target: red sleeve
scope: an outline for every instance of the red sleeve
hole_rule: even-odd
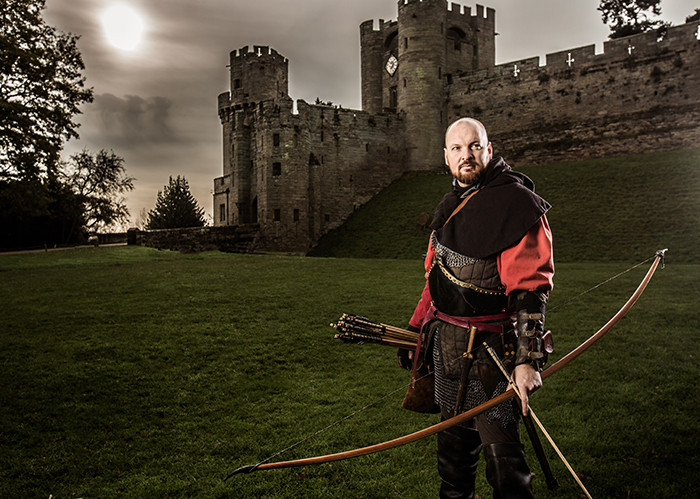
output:
[[[501,281],[506,287],[506,294],[510,295],[515,290],[548,292],[553,288],[554,267],[552,245],[552,234],[545,216],[543,216],[528,232],[519,243],[503,251],[497,258],[498,268]]]
[[[426,272],[425,276],[426,282],[421,297],[412,317],[409,322],[410,325],[415,327],[420,328],[431,303],[431,298],[427,280],[429,271],[431,267],[435,252],[432,246],[432,237],[431,237],[424,264]]]
[[[422,322],[426,315],[430,306],[432,300],[431,299],[428,282],[426,281],[425,286],[418,304],[415,309],[414,313],[409,322],[410,325],[419,329],[421,328]]]

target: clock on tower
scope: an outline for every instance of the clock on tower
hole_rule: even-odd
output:
[[[392,54],[387,61],[385,65],[385,68],[389,75],[393,77],[398,67],[398,59]]]

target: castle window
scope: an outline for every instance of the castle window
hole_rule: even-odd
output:
[[[281,221],[281,210],[279,209],[274,209],[273,212],[274,221],[277,222]]]
[[[234,79],[233,84],[233,89],[240,89],[241,87],[241,79]]]
[[[300,213],[299,209],[294,209],[293,212],[293,220],[294,222],[298,222],[300,218]]]
[[[407,79],[404,79],[403,82],[404,89],[405,88],[407,87]]]
[[[226,221],[226,205],[224,204],[220,204],[219,209],[220,221],[222,222]]]
[[[366,152],[369,152],[369,148],[370,146],[368,142],[366,145]]]
[[[277,162],[274,162],[272,166],[272,172],[273,176],[280,176],[281,174],[281,163]]]
[[[404,43],[404,48],[407,49],[408,47],[408,38],[405,38]]]
[[[442,69],[440,66],[438,69],[438,79],[442,79]]]
[[[397,92],[397,88],[398,87],[394,86],[389,89],[389,107],[392,108],[396,108],[398,104]]]
[[[324,217],[324,221],[326,222],[330,222],[330,216],[329,214],[325,214]]]
[[[274,133],[273,136],[273,146],[278,147],[280,144],[280,134],[278,133]]]
[[[321,130],[320,139],[321,142],[325,141],[324,140],[324,132],[325,131]]]

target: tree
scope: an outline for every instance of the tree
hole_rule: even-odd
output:
[[[163,192],[159,190],[155,208],[149,212],[146,228],[150,230],[157,229],[192,227],[201,227],[205,225],[204,212],[190,192],[188,183],[184,176],[178,176],[174,181],[172,177],[169,178],[169,184],[164,187]]]
[[[69,162],[63,165],[59,172],[59,180],[74,193],[78,202],[78,212],[74,213],[74,222],[69,237],[76,228],[82,228],[89,232],[99,229],[103,230],[115,224],[129,222],[129,213],[122,195],[133,190],[135,179],[126,175],[126,171],[123,165],[124,160],[111,151],[101,150],[95,155],[85,149],[71,156]]]
[[[78,37],[71,34],[65,34],[46,24],[40,15],[45,6],[45,0],[3,0],[0,4],[0,180],[28,179],[34,177],[44,177],[55,172],[64,140],[78,138],[77,129],[79,125],[72,118],[81,111],[77,108],[81,103],[92,102],[92,89],[84,89],[84,79],[81,74],[84,65],[76,44]]]
[[[686,23],[700,20],[700,8],[696,8],[694,14],[692,14],[686,17],[685,21]]]
[[[666,27],[669,25],[660,20],[653,20],[649,18],[652,16],[657,16],[661,14],[661,0],[601,0],[598,10],[602,13],[602,21],[610,26],[610,38],[614,39],[645,32],[658,28]]]
[[[112,225],[128,221],[129,213],[122,194],[133,190],[133,178],[127,176],[123,164],[124,160],[113,153],[103,150],[96,154],[84,150],[72,156],[68,162],[62,163],[55,174],[45,179],[32,178],[9,181],[0,181],[0,247],[27,247],[84,242],[89,232],[107,228]]]

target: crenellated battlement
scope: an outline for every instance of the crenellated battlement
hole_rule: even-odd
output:
[[[546,61],[545,65],[540,65],[538,57],[504,63],[495,66],[492,72],[481,72],[473,73],[467,76],[471,80],[477,80],[487,74],[524,79],[531,75],[537,76],[544,72],[553,72],[565,70],[574,71],[601,64],[610,65],[617,63],[630,63],[643,58],[652,58],[671,53],[684,52],[694,47],[700,51],[700,21],[668,28],[664,35],[660,36],[656,31],[634,35],[604,42],[602,53],[596,54],[594,44],[579,47],[546,54]]]
[[[398,6],[399,10],[404,6],[409,6],[421,4],[426,5],[430,5],[447,4],[446,0],[398,0]]]
[[[488,28],[495,29],[495,9],[491,8],[484,8],[484,6],[477,4],[476,7],[476,14],[472,16],[472,9],[468,6],[463,6],[457,3],[449,2],[449,6],[447,10],[447,17],[449,21],[457,23],[467,22],[475,29]]]
[[[230,55],[231,63],[235,61],[254,59],[263,62],[271,61],[276,63],[287,64],[289,60],[273,49],[268,46],[253,46],[253,51],[249,50],[249,46],[245,46],[240,49],[231,51]]]
[[[396,28],[397,24],[396,20],[385,21],[384,19],[379,19],[378,26],[376,29],[374,20],[367,20],[360,24],[360,29],[361,35],[368,35],[381,33],[389,31]]]

